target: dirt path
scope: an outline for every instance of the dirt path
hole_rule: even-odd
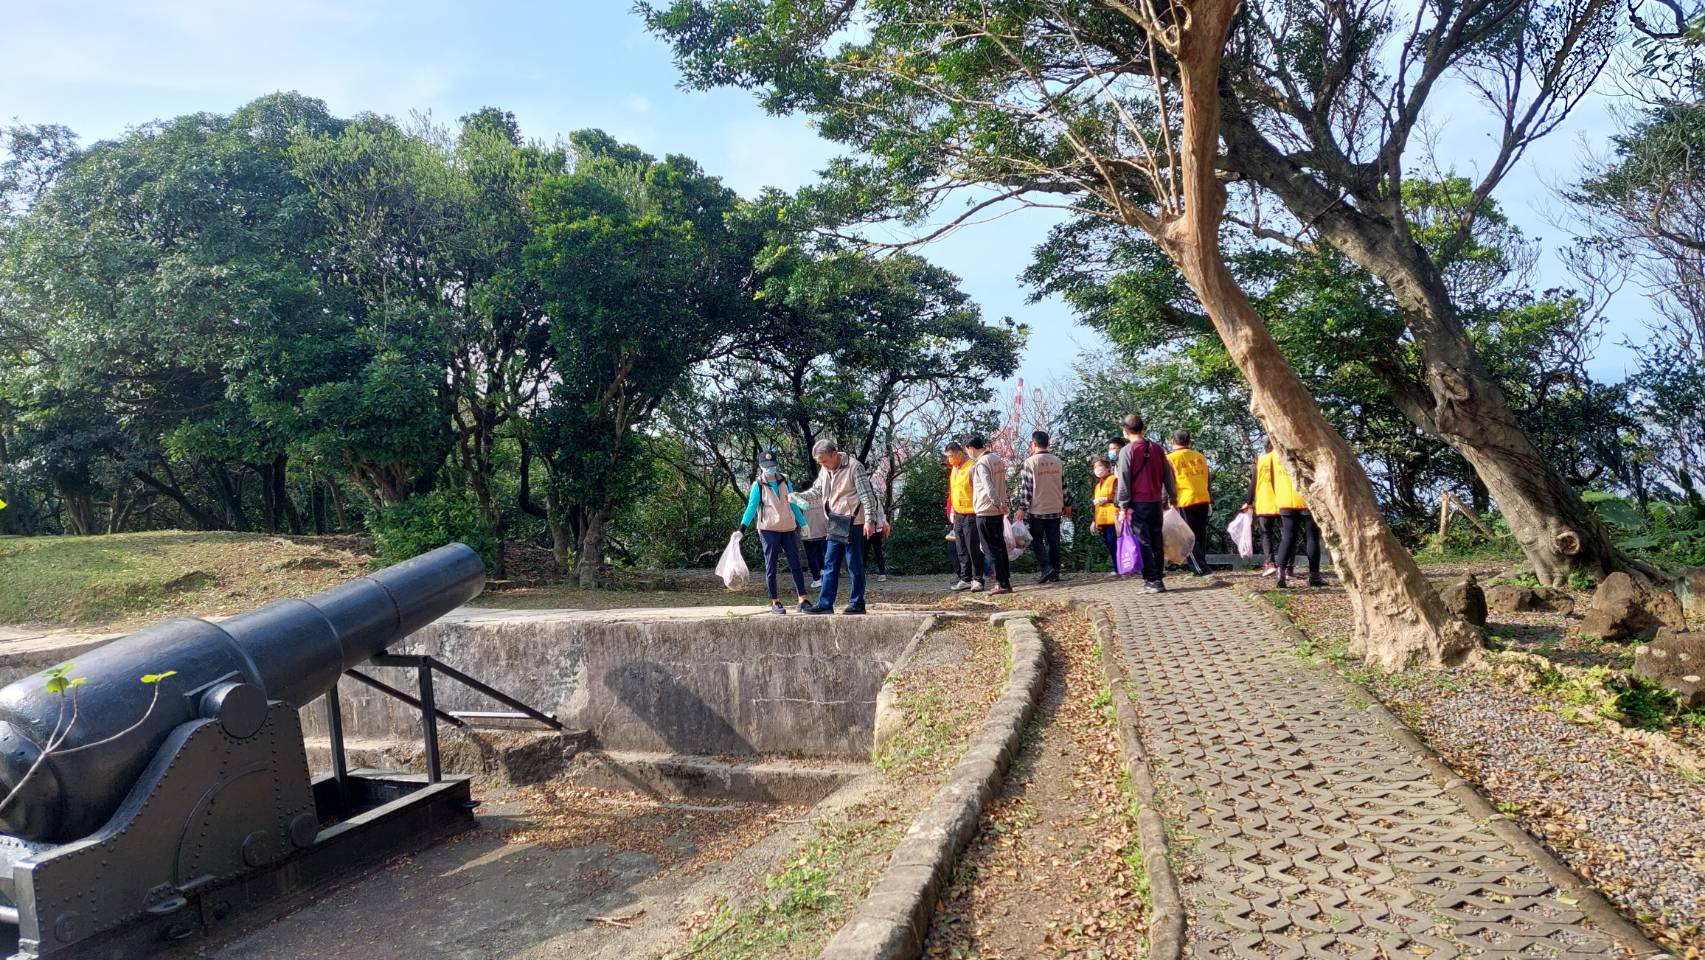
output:
[[[1090,623],[1075,613],[1054,612],[1039,622],[1049,643],[1051,668],[1043,699],[1001,793],[984,814],[982,829],[961,861],[955,880],[944,894],[925,952],[928,957],[963,958],[1095,957],[1134,958],[1144,955],[1145,883],[1140,870],[1140,855],[1132,823],[1124,814],[1129,801],[1121,775],[1119,746],[1104,711],[1108,705]]]

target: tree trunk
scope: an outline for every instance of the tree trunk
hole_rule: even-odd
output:
[[[136,470],[133,475],[144,484],[167,497],[179,506],[199,530],[205,531],[221,529],[225,526],[211,513],[195,505],[177,484],[164,481],[143,470]]]
[[[234,482],[224,464],[211,464],[209,469],[214,475],[215,483],[226,518],[225,528],[241,532],[249,532],[250,525],[242,503],[242,491],[240,483]]]
[[[94,511],[92,498],[85,494],[72,494],[62,492],[65,514],[65,526],[70,534],[80,536],[88,536],[93,534],[95,530]]]
[[[281,453],[273,460],[271,479],[274,489],[274,502],[279,506],[281,515],[292,534],[299,535],[304,532],[304,525],[301,514],[295,505],[289,492],[287,480],[287,457]]]
[[[1238,6],[1237,0],[1209,0],[1192,5],[1178,49],[1183,120],[1181,144],[1183,213],[1166,224],[1157,237],[1188,279],[1251,389],[1252,404],[1313,511],[1346,585],[1357,627],[1352,649],[1369,662],[1394,671],[1418,663],[1441,665],[1460,662],[1480,644],[1477,630],[1450,616],[1413,559],[1389,531],[1363,468],[1343,438],[1330,426],[1224,262],[1218,239],[1226,192],[1214,173],[1219,150],[1218,75],[1226,37]]]
[[[547,484],[546,495],[546,520],[552,539],[552,554],[559,570],[565,573],[569,571],[569,557],[574,539],[570,525],[559,496],[554,492],[554,484]]]
[[[1470,342],[1438,270],[1423,249],[1411,239],[1399,237],[1394,226],[1362,214],[1319,185],[1264,136],[1234,102],[1225,131],[1231,164],[1280,198],[1298,219],[1317,228],[1333,247],[1378,278],[1389,289],[1421,353],[1428,380],[1424,387],[1384,364],[1375,371],[1391,386],[1393,399],[1406,417],[1462,454],[1485,484],[1542,583],[1561,586],[1573,571],[1584,570],[1600,576],[1632,565],[1615,546],[1611,534],[1549,459],[1536,448],[1519,423],[1500,386],[1486,373]]]
[[[607,533],[607,525],[613,514],[613,507],[603,506],[587,512],[585,527],[581,540],[577,566],[577,579],[580,587],[588,589],[597,587]]]

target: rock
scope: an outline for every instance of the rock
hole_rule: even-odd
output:
[[[1596,590],[1579,630],[1582,635],[1617,641],[1637,636],[1651,637],[1662,627],[1683,628],[1680,603],[1674,594],[1664,590],[1644,588],[1622,571],[1607,576]]]
[[[1478,584],[1474,576],[1470,574],[1466,580],[1446,586],[1441,591],[1441,598],[1447,608],[1456,616],[1476,626],[1484,627],[1487,620],[1487,594]]]
[[[1684,710],[1705,706],[1705,631],[1682,631],[1665,627],[1659,630],[1654,640],[1636,649],[1634,673],[1676,692]]]
[[[1678,582],[1678,593],[1684,610],[1688,615],[1696,617],[1705,617],[1705,567],[1689,567],[1684,570]]]
[[[1574,599],[1565,591],[1547,587],[1531,588],[1516,584],[1505,583],[1492,586],[1486,590],[1487,603],[1492,610],[1507,613],[1550,611],[1568,614],[1574,611]]]
[[[1548,587],[1542,587],[1531,590],[1532,596],[1531,602],[1535,605],[1532,609],[1543,610],[1566,614],[1573,613],[1575,608],[1575,600],[1567,591]]]

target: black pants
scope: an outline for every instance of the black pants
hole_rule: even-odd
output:
[[[782,555],[786,557],[797,596],[803,596],[806,590],[798,552],[798,541],[795,532],[760,531],[761,536],[767,589],[769,598],[773,601],[777,600],[777,567]]]
[[[1280,517],[1276,515],[1260,515],[1255,518],[1260,537],[1260,548],[1267,565],[1276,567],[1279,538]]]
[[[1117,567],[1117,525],[1105,525],[1096,528],[1107,550],[1113,569],[1116,573]]]
[[[883,546],[886,535],[879,531],[866,539],[866,559],[868,564],[873,562],[876,572],[881,575],[886,575],[886,566],[885,555]]]
[[[1007,552],[1004,528],[1004,516],[976,516],[977,525],[983,551],[992,563],[996,584],[1001,587],[1010,588],[1010,564]]]
[[[1142,554],[1142,577],[1146,583],[1162,583],[1165,562],[1163,531],[1164,504],[1158,501],[1152,502],[1138,502],[1132,504],[1132,524],[1140,545]]]
[[[1187,564],[1194,573],[1204,576],[1208,573],[1206,561],[1206,546],[1209,520],[1211,511],[1211,503],[1203,503],[1180,508],[1180,512],[1195,537],[1194,545]]]
[[[1033,536],[1032,547],[1037,559],[1041,574],[1046,577],[1060,574],[1061,533],[1061,517],[1044,518],[1028,517],[1027,522]]]
[[[1288,571],[1294,562],[1300,539],[1306,538],[1306,555],[1310,578],[1318,576],[1320,567],[1320,531],[1309,510],[1305,509],[1280,509],[1280,517],[1283,531],[1279,554],[1279,565],[1282,571]]]
[[[967,583],[983,580],[979,530],[976,515],[955,513],[954,517],[959,579]]]
[[[804,545],[807,561],[813,582],[821,579],[827,542],[827,538],[804,539]]]

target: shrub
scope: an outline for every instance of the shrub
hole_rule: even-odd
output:
[[[369,517],[367,525],[374,537],[377,564],[384,566],[395,564],[449,543],[458,542],[471,546],[485,560],[488,570],[492,568],[498,539],[486,524],[472,495],[464,490],[440,490],[405,500]]]

